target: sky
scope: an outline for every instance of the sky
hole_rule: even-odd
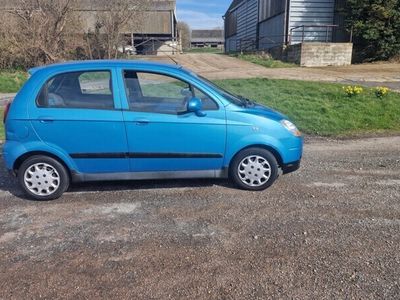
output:
[[[222,16],[224,15],[232,0],[177,0],[177,16],[179,21],[183,21],[188,23],[191,29],[212,29],[218,27],[223,28],[223,23]]]

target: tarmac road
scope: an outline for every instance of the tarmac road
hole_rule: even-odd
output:
[[[273,187],[264,192],[256,193],[237,190],[225,181],[198,180],[194,181],[104,183],[74,186],[62,199],[50,202],[33,202],[24,199],[14,180],[7,175],[2,164],[0,171],[0,299],[110,298],[129,299],[268,299],[272,298],[311,299],[400,299],[400,137],[345,140],[308,139],[303,166],[299,172],[281,177]]]

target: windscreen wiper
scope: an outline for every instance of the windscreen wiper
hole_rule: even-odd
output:
[[[245,97],[238,95],[237,97],[240,99],[245,107],[251,107],[255,106],[255,102]]]

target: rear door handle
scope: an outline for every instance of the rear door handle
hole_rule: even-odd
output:
[[[42,116],[44,117],[39,117],[39,121],[42,123],[46,123],[53,122],[54,120],[54,118],[52,117],[46,116]]]
[[[135,120],[136,125],[145,126],[143,125],[148,125],[149,123],[149,121],[145,119],[138,119],[140,120]]]

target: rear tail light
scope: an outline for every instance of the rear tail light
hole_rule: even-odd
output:
[[[7,118],[8,113],[11,105],[11,101],[9,101],[6,105],[4,109],[3,123],[5,123]]]

